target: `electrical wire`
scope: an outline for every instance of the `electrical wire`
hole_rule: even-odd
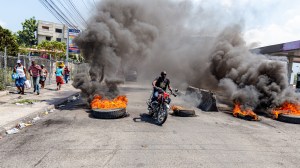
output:
[[[71,0],[63,0],[63,2],[59,0],[56,1],[60,4],[57,5],[54,1],[50,0],[39,0],[40,3],[56,18],[62,23],[67,25],[69,27],[75,29],[82,28],[80,29],[85,29],[86,25],[87,27],[87,22],[83,16],[81,14],[75,5]],[[83,2],[86,7],[87,8],[86,4]]]

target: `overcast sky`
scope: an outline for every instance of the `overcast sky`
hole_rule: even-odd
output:
[[[192,0],[197,4],[207,4],[216,6],[216,8],[221,8],[231,12],[242,17],[243,19],[245,29],[244,34],[247,43],[257,42],[261,46],[271,45],[291,41],[300,40],[300,34],[299,30],[300,24],[300,0]],[[11,31],[15,32],[21,29],[21,24],[24,20],[34,16],[39,20],[45,20],[55,22],[59,22],[56,18],[42,6],[38,0],[0,0],[1,4],[0,11],[0,25],[11,30]],[[88,19],[89,12],[95,8],[95,4],[100,0],[72,0],[76,4],[84,16]]]

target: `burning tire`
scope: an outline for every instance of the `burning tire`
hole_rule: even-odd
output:
[[[174,113],[172,113],[176,116],[185,117],[194,117],[195,115],[195,111],[193,110],[173,110]]]
[[[92,113],[95,118],[106,119],[114,119],[121,118],[126,116],[126,109],[124,108],[120,108],[118,109],[92,109],[93,112]]]
[[[280,121],[290,123],[296,124],[300,124],[300,116],[293,115],[279,114],[277,119]]]

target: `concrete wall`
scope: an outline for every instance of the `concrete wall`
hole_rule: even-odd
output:
[[[38,22],[38,26],[37,35],[38,43],[40,43],[45,40],[46,40],[46,37],[51,37],[51,41],[57,41],[57,38],[60,38],[62,43],[67,41],[67,33],[68,29],[66,25],[44,21],[39,20]],[[56,29],[61,29],[62,31],[62,33],[56,32]]]

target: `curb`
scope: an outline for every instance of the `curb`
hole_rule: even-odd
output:
[[[57,101],[52,104],[38,110],[37,110],[26,116],[13,121],[5,125],[0,127],[0,137],[2,137],[6,136],[6,131],[10,129],[15,128],[18,123],[22,122],[26,123],[32,121],[33,118],[38,117],[36,116],[42,117],[48,114],[45,114],[46,110],[49,111],[52,109],[55,109],[58,105],[63,104],[67,102],[69,98],[79,94],[81,92],[77,92],[67,97],[61,99]]]

